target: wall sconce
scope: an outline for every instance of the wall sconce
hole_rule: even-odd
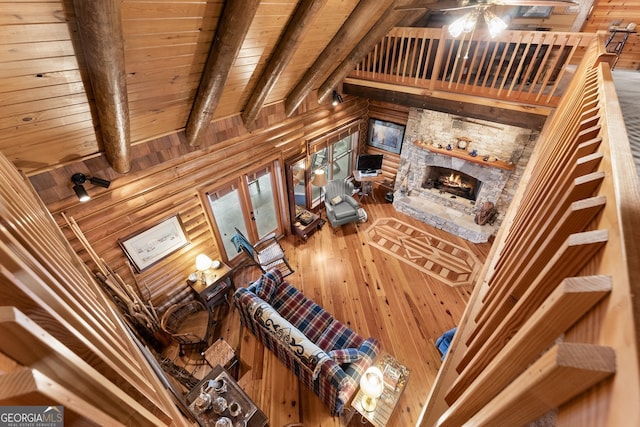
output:
[[[333,93],[332,97],[333,99],[332,105],[335,106],[343,102],[343,98],[341,96],[338,92],[334,90]]]
[[[84,187],[84,183],[88,181],[92,184],[105,188],[109,188],[111,182],[107,180],[95,177],[87,178],[87,176],[81,173],[76,173],[71,176],[71,181],[74,185],[73,187],[74,191],[80,202],[86,202],[91,198]]]
[[[384,386],[383,381],[383,376],[382,372],[379,368],[372,366],[365,371],[360,380],[360,388],[363,394],[361,401],[362,406],[365,411],[370,412],[376,409],[378,399],[382,395]]]

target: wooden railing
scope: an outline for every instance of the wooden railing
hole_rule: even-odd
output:
[[[546,124],[482,272],[423,412],[421,426],[502,425],[524,425],[554,410],[559,425],[604,426],[640,425],[639,332],[640,301],[637,278],[640,273],[640,217],[637,213],[640,202],[640,188],[608,62],[613,58],[605,52],[599,38],[591,45],[554,114]]]
[[[124,324],[87,268],[81,261],[29,183],[4,156],[0,155],[0,264],[0,405],[42,404],[64,406],[65,425],[144,426],[173,426],[190,425],[177,409],[174,402]]]
[[[421,89],[430,94],[437,91],[463,94],[543,106],[555,107],[571,76],[569,65],[577,63],[583,54],[585,49],[594,38],[596,34],[519,31],[507,31],[498,38],[492,39],[483,31],[477,31],[469,36],[453,39],[445,29],[425,28],[395,28],[367,55],[348,77]]]

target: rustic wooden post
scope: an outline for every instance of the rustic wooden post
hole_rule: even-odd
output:
[[[250,128],[255,120],[267,97],[275,85],[290,61],[310,23],[326,3],[326,0],[304,0],[297,8],[273,54],[270,58],[255,88],[244,109],[242,116],[243,121],[246,127]]]
[[[85,57],[85,62],[94,96],[105,154],[110,165],[117,173],[127,173],[131,167],[130,150],[130,132],[122,24],[120,9],[121,2],[116,0],[74,0],[73,4],[77,18],[78,30]]]
[[[377,19],[382,13],[392,2],[391,0],[361,0],[348,18],[319,56],[307,71],[301,80],[288,95],[285,104],[285,111],[287,116],[291,116],[321,77],[326,74],[335,63],[336,59],[341,57],[343,52],[356,44],[360,29],[368,25],[374,18]]]
[[[231,69],[255,15],[260,2],[259,0],[232,0],[225,3],[222,17],[214,38],[193,107],[188,120],[185,133],[190,146],[200,146],[218,104]]]
[[[392,6],[388,7],[382,16],[358,44],[334,71],[326,81],[322,84],[318,90],[318,103],[324,102],[338,85],[354,68],[360,60],[372,50],[373,46],[377,43],[397,24],[411,15],[415,15],[417,10],[425,11],[424,2],[408,1],[395,1]]]

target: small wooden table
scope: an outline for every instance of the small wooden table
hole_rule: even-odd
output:
[[[208,284],[204,284],[200,281],[200,277],[196,282],[188,282],[191,287],[198,295],[209,309],[211,310],[223,302],[229,302],[227,298],[228,292],[234,288],[231,276],[232,276],[232,269],[227,265],[223,263],[216,269],[210,269],[209,273],[209,277],[213,277],[213,281]]]
[[[373,411],[367,411],[363,409],[361,402],[363,395],[361,389],[352,400],[351,404],[352,408],[362,416],[363,421],[365,420],[375,427],[384,427],[388,422],[405,388],[411,371],[399,362],[394,357],[387,353],[382,353],[376,360],[375,365],[383,372],[384,382],[384,388],[383,393],[378,400],[376,407]]]
[[[320,216],[314,213],[308,211],[304,209],[297,209],[298,214],[293,225],[293,229],[296,235],[300,236],[305,242],[308,238],[308,236],[314,232],[322,227],[323,223]],[[301,218],[306,215],[310,219],[306,221],[308,224],[304,224]]]

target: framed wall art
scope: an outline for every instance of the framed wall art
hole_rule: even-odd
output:
[[[150,267],[161,260],[189,243],[178,214],[162,221],[156,225],[123,239],[118,240],[119,244],[128,258],[131,262],[136,272],[141,272]]]
[[[405,126],[377,119],[369,119],[369,126],[367,144],[380,149],[394,153],[399,154],[401,150],[405,130]]]
[[[516,17],[525,18],[548,18],[553,10],[553,6],[519,6],[516,13]]]

